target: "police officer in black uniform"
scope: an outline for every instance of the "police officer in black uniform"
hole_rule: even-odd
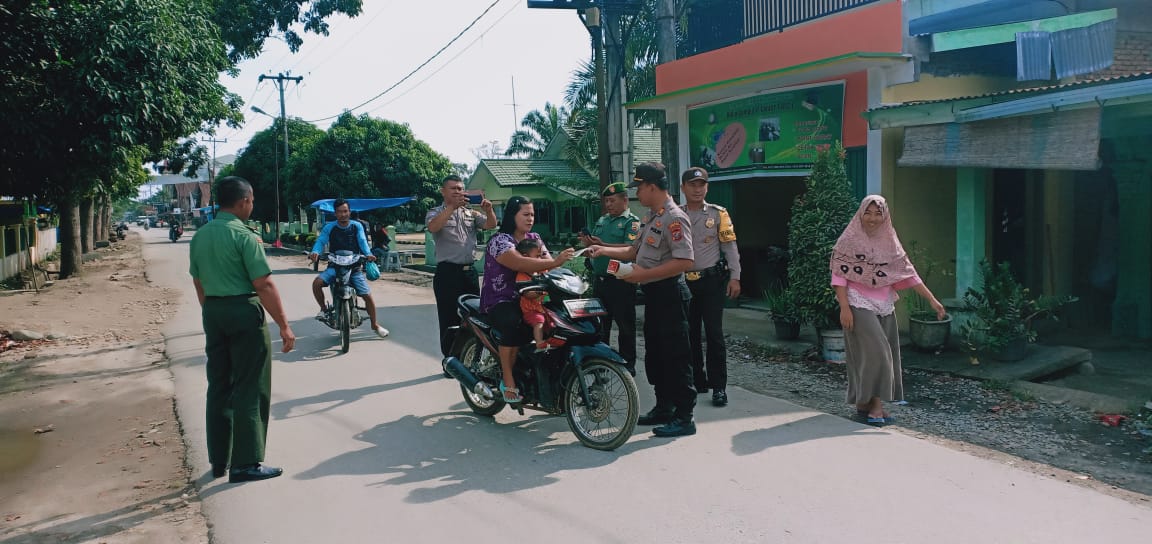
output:
[[[734,299],[739,296],[741,271],[735,231],[726,208],[704,201],[708,191],[708,171],[697,167],[686,170],[682,175],[681,187],[685,202],[684,209],[690,219],[693,236],[694,266],[685,275],[692,297],[689,309],[689,336],[692,346],[694,381],[698,393],[706,393],[711,386],[713,406],[725,406],[728,402],[726,391],[726,349],[723,328],[723,312],[726,296]],[[702,339],[706,345],[706,360]]]
[[[637,189],[637,199],[651,210],[640,229],[637,240],[632,247],[616,247],[590,246],[587,252],[593,257],[604,256],[623,261],[635,260],[635,265],[621,264],[614,273],[618,278],[640,285],[645,297],[644,335],[646,348],[645,359],[645,372],[655,391],[656,406],[637,421],[642,425],[662,425],[652,429],[655,436],[672,437],[696,434],[696,427],[692,416],[697,398],[693,383],[687,321],[687,311],[690,294],[682,274],[693,266],[692,233],[688,215],[669,197],[664,165],[657,163],[643,163],[637,167],[633,181],[627,187]]]

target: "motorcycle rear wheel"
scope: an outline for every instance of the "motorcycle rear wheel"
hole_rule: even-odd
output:
[[[352,317],[350,307],[355,303],[350,299],[348,300],[342,300],[339,306],[339,314],[338,318],[341,338],[341,353],[347,353],[350,348],[350,343],[351,321]]]
[[[483,366],[494,364],[498,367],[499,363],[493,359],[495,356],[485,351],[484,347],[474,335],[469,334],[468,338],[464,339],[458,352],[454,354],[468,370],[478,377],[482,374]],[[490,416],[500,412],[507,404],[499,397],[491,399],[470,390],[461,384],[461,391],[465,401],[473,412],[479,415]]]
[[[632,434],[638,419],[639,404],[636,384],[632,377],[623,367],[601,358],[592,358],[582,363],[583,373],[574,373],[564,382],[563,397],[565,413],[571,430],[585,446],[598,450],[611,451],[626,443]],[[585,406],[578,380],[582,375],[594,407]]]

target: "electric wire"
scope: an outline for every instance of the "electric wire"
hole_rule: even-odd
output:
[[[311,123],[320,122],[337,118],[345,112],[351,112],[375,101],[406,81],[414,75],[425,66],[434,60],[449,47],[453,44],[475,25],[490,11],[503,0],[494,0],[486,9],[446,44],[430,57],[398,81],[378,94],[364,102],[335,115],[307,121]]]
[[[477,37],[470,42],[462,49],[431,73],[397,96],[388,101],[365,112],[366,113],[372,113],[384,108],[402,98],[419,87],[447,67],[464,53],[470,49],[483,38],[504,19],[520,6],[514,3],[509,10],[508,10],[495,21]]]

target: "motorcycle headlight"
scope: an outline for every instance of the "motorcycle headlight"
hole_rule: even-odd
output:
[[[355,255],[332,255],[329,257],[329,261],[334,264],[341,266],[350,266],[356,263],[359,257]]]

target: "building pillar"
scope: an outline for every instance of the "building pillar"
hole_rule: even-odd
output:
[[[975,286],[979,280],[980,263],[986,259],[987,221],[987,194],[989,171],[983,169],[967,168],[958,168],[957,172],[956,193],[956,295],[959,299],[971,287]]]
[[[1116,162],[1111,165],[1117,186],[1119,243],[1117,263],[1117,288],[1112,307],[1112,332],[1118,336],[1132,336],[1145,339],[1152,337],[1152,250],[1152,168],[1145,159],[1147,150],[1152,143],[1152,138],[1126,138],[1115,140]]]

